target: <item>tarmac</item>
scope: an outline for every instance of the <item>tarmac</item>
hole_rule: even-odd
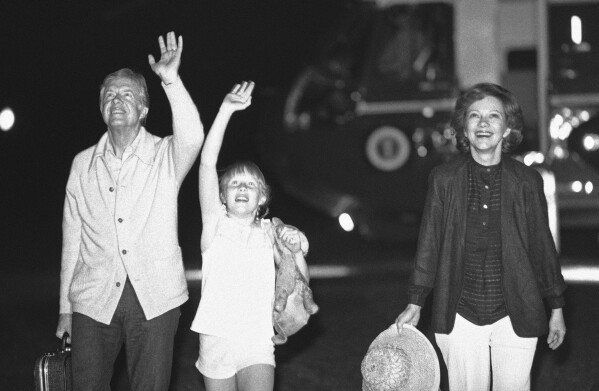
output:
[[[276,391],[341,391],[361,389],[360,365],[369,345],[378,334],[390,325],[406,304],[406,292],[411,260],[414,250],[414,244],[385,244],[363,241],[354,235],[340,231],[334,221],[305,211],[294,203],[275,214],[303,228],[312,242],[309,257],[312,274],[311,286],[320,310],[299,333],[292,336],[286,344],[276,348]],[[567,306],[564,310],[568,332],[563,346],[552,352],[540,337],[531,376],[533,391],[599,391],[599,306],[597,302],[599,284],[590,277],[597,272],[597,244],[579,242],[584,235],[573,233],[564,237],[562,264],[569,277],[569,287],[566,293]],[[39,272],[31,272],[24,269],[1,274],[0,279],[3,318],[0,339],[3,353],[0,357],[0,390],[33,390],[33,368],[36,357],[44,352],[55,350],[60,342],[54,337],[58,308],[58,269]],[[171,391],[204,390],[201,377],[194,366],[198,350],[198,335],[189,329],[200,298],[200,284],[197,260],[187,260],[190,300],[183,306],[179,329],[176,338]],[[129,389],[122,355],[115,366],[113,390],[124,391]],[[430,314],[425,310],[419,328],[435,343],[429,329]],[[446,390],[446,375],[441,359],[442,377],[441,390]],[[576,271],[579,266],[587,267],[581,276]]]

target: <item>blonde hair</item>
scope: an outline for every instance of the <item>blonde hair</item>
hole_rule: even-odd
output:
[[[265,217],[269,211],[268,205],[270,204],[271,198],[271,188],[266,182],[265,178],[262,172],[256,164],[250,161],[238,161],[226,167],[223,173],[219,179],[219,192],[221,195],[225,192],[227,184],[232,177],[238,174],[246,173],[252,176],[256,179],[261,196],[263,196],[265,200],[262,204],[259,204],[258,208],[257,219]]]

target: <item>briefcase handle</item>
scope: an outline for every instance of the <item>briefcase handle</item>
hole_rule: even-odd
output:
[[[67,340],[69,336],[68,332],[65,332],[62,337],[62,339],[61,348],[57,349],[60,351],[58,352],[63,352],[70,351],[71,349],[70,344],[67,343]]]

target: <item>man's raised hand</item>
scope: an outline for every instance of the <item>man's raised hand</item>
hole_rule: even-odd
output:
[[[148,55],[148,60],[152,69],[161,79],[164,84],[168,85],[176,81],[178,77],[178,71],[180,64],[183,47],[183,40],[182,36],[179,36],[177,41],[175,33],[171,31],[166,36],[166,41],[161,35],[158,39],[161,55],[160,59],[157,63],[152,54]]]

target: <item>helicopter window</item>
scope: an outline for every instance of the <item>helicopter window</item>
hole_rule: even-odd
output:
[[[405,93],[414,95],[423,92],[447,91],[453,87],[453,9],[451,5],[442,3],[429,3],[413,5],[396,5],[382,10],[373,41],[373,51],[368,73],[368,90],[375,95],[387,95],[402,88]]]
[[[339,78],[346,79],[350,78],[355,79],[359,77],[362,70],[362,59],[371,36],[373,14],[370,8],[358,7],[347,14],[342,23],[337,29],[331,40],[325,46],[321,58],[321,62],[325,70],[330,74]]]
[[[400,79],[408,79],[413,73],[422,73],[425,64],[429,61],[432,50],[432,44],[418,25],[420,21],[413,17],[410,12],[399,12],[391,14],[384,18],[385,40],[376,65],[378,72],[382,74],[391,74],[395,75]],[[403,8],[402,11],[410,11]]]

